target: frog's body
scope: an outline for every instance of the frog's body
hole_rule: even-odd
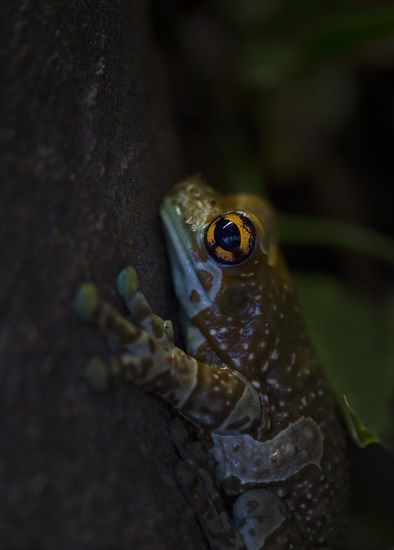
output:
[[[347,483],[344,434],[334,399],[322,377],[309,341],[286,267],[277,249],[275,232],[269,207],[260,198],[240,195],[224,198],[194,177],[178,186],[166,197],[161,211],[167,234],[176,291],[183,310],[188,355],[173,345],[161,320],[153,315],[142,294],[137,290],[135,272],[129,268],[118,278],[118,288],[133,315],[134,326],[98,299],[92,286],[82,288],[77,304],[80,315],[113,332],[124,344],[124,352],[107,364],[93,362],[96,384],[122,378],[155,393],[172,404],[192,424],[173,423],[172,436],[183,459],[177,470],[177,476],[188,498],[193,504],[212,548],[262,550],[336,548],[341,538],[346,515]]]

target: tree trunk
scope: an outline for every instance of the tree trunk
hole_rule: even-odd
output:
[[[80,282],[95,281],[106,298],[119,306],[113,287],[117,272],[128,263],[137,268],[143,288],[156,312],[165,317],[173,317],[175,308],[157,208],[164,193],[184,174],[170,116],[163,75],[150,30],[147,5],[145,1],[97,0],[42,0],[38,3],[9,1],[2,4],[2,35],[1,178],[1,360],[0,381],[1,403],[1,547],[9,549],[121,548],[126,549],[205,548],[205,543],[195,519],[175,481],[172,470],[177,457],[168,436],[169,409],[157,399],[132,386],[107,395],[94,394],[85,384],[82,374],[89,357],[109,352],[104,336],[80,323],[72,311],[73,296]]]

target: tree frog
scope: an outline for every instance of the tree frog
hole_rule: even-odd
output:
[[[117,340],[118,352],[108,360],[94,359],[88,367],[91,385],[101,389],[123,382],[129,382],[155,394],[172,405],[181,415],[172,422],[170,432],[181,458],[176,469],[176,477],[195,512],[213,550],[303,550],[339,548],[345,527],[348,489],[346,458],[346,437],[334,398],[323,377],[306,331],[292,281],[278,247],[274,216],[269,205],[260,197],[242,194],[222,196],[198,177],[191,177],[178,185],[165,197],[161,209],[175,289],[180,305],[187,351],[174,346],[171,323],[154,314],[139,287],[135,270],[129,266],[118,275],[117,288],[130,313],[130,321],[100,298],[94,284],[83,285],[76,296],[76,310],[81,318],[102,328]]]

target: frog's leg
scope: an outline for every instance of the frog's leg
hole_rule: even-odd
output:
[[[298,550],[304,547],[299,531],[293,520],[285,502],[280,499],[275,493],[267,489],[258,489],[250,490],[238,497],[233,507],[233,520],[229,516],[222,496],[218,491],[212,478],[209,473],[209,468],[206,468],[208,460],[201,443],[190,441],[188,432],[182,420],[178,418],[171,423],[171,437],[184,461],[179,462],[176,469],[176,477],[198,518],[212,549],[225,550],[230,549],[261,550],[276,550],[280,548],[288,550]]]
[[[192,508],[199,520],[201,526],[208,539],[212,549],[233,550],[245,550],[242,538],[235,528],[229,516],[222,496],[218,491],[209,472],[208,454],[201,440],[193,441],[192,436],[181,417],[177,417],[170,424],[170,435],[172,440],[183,460],[179,461],[175,468],[176,478]]]
[[[268,489],[251,489],[238,497],[233,507],[233,515],[234,523],[242,537],[247,550],[275,550],[282,548],[288,550],[298,550],[304,547],[301,535],[297,527],[285,502],[277,495],[272,491]]]
[[[128,381],[158,395],[173,406],[194,425],[221,433],[244,433],[254,428],[261,416],[261,405],[259,396],[253,386],[236,369],[215,367],[200,362],[172,344],[165,329],[165,324],[153,314],[142,295],[137,289],[137,281],[134,270],[125,270],[118,280],[118,288],[140,326],[128,321],[111,306],[99,298],[95,285],[82,285],[76,299],[76,310],[81,318],[103,329],[115,337],[123,347],[121,355],[113,358],[108,362],[94,360],[91,370],[101,373],[97,378],[104,382],[104,388],[108,382]]]

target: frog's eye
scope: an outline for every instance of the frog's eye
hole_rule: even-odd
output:
[[[253,252],[255,245],[255,230],[253,225],[249,218],[243,213],[237,212],[230,212],[221,215],[209,224],[206,230],[205,237],[205,244],[209,255],[218,263],[229,265],[235,265],[244,262]]]

